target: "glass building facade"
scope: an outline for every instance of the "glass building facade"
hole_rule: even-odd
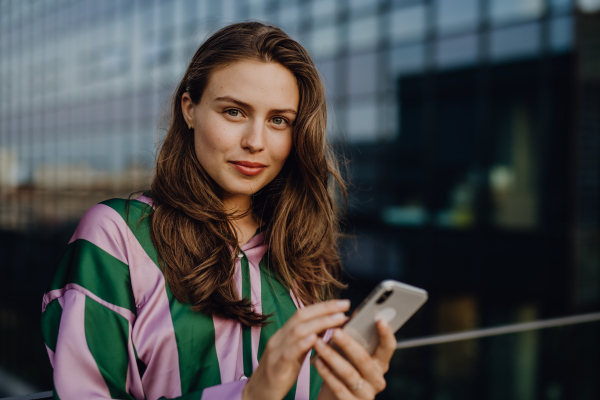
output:
[[[346,172],[351,186],[343,251],[350,289],[344,294],[357,303],[380,279],[391,278],[428,289],[431,300],[397,335],[402,339],[599,310],[600,304],[600,2],[567,0],[104,0],[0,1],[0,248],[9,288],[0,295],[0,367],[46,391],[51,386],[51,374],[39,332],[39,299],[80,215],[95,202],[147,188],[158,143],[164,131],[169,98],[199,44],[219,28],[237,21],[256,20],[276,24],[308,49],[322,75],[327,90],[329,140],[349,161]],[[600,385],[591,378],[600,375],[599,323],[396,352],[382,399],[592,399],[600,397]]]

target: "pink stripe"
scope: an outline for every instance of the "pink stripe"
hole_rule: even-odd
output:
[[[92,355],[87,345],[84,322],[86,296],[75,290],[69,290],[64,293],[65,305],[60,324],[55,356],[54,371],[54,383],[58,396],[63,399],[110,399],[111,395]]]
[[[92,299],[100,304],[124,317],[131,325],[135,320],[135,315],[130,310],[107,302],[88,290],[79,285],[74,283],[71,283],[60,289],[53,290],[45,294],[42,307],[42,312],[44,312],[47,306],[52,300],[61,298],[70,290],[76,291]],[[60,305],[64,308],[64,304]]]
[[[128,368],[126,380],[126,392],[129,393],[136,399],[142,400],[146,398],[140,377],[140,373],[138,367],[132,339],[132,329],[129,329],[127,348],[128,356]]]
[[[47,345],[45,346],[50,360],[51,365],[54,369],[54,362],[55,354]]]
[[[249,241],[246,245],[242,247],[248,259],[251,285],[251,299],[253,311],[262,315],[261,282],[261,278],[259,264],[263,256],[268,249],[268,245],[264,244],[253,247],[252,246],[259,242]],[[253,370],[257,368],[258,364],[258,350],[260,338],[261,326],[251,327],[252,347],[252,360]],[[262,240],[263,233],[257,235]],[[246,247],[252,247],[245,250]]]
[[[295,398],[297,400],[308,400],[310,395],[310,357],[311,353],[310,350],[307,354],[301,367],[297,382]],[[299,298],[298,300],[291,289],[290,291],[290,295],[297,309],[305,308],[303,303]]]
[[[82,218],[75,232],[69,242],[69,244],[78,239],[84,239],[91,242],[123,263],[127,263],[127,258],[124,252],[127,242],[123,235],[127,231],[123,231],[120,226],[120,222],[124,222],[120,215],[110,207],[102,204],[96,204],[87,211]]]
[[[203,392],[201,400],[221,400],[225,399],[230,400],[241,400],[243,390],[248,380],[239,380],[237,381],[206,388]]]
[[[145,203],[153,207],[154,209],[154,206],[151,198],[147,197],[143,195],[140,196],[135,199],[136,200]]]
[[[242,328],[239,322],[229,319],[225,319],[217,316],[213,316],[213,321],[215,329],[215,343],[216,351],[219,363],[221,382],[226,383],[239,380],[244,375],[243,368],[243,347]],[[241,260],[236,257],[234,277],[234,280],[238,294],[241,298],[242,289],[241,266]]]
[[[167,293],[163,274],[141,246],[119,213],[109,206],[98,204],[88,211],[82,220],[72,240],[81,239],[87,240],[123,262],[129,265],[132,288],[137,308],[137,318],[132,330],[132,339],[141,360],[146,364],[147,368],[142,379],[147,398],[151,400],[165,396],[170,398],[181,396],[181,387],[178,352]]]

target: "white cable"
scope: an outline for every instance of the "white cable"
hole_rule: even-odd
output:
[[[398,342],[397,349],[401,349],[465,340],[511,333],[548,328],[553,327],[596,321],[600,321],[600,313],[592,313],[559,318],[531,322],[514,324],[465,332],[432,336],[408,340]]]

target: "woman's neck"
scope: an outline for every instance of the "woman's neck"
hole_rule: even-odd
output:
[[[254,235],[260,224],[254,213],[251,212],[240,218],[235,218],[232,220],[232,224],[236,232],[238,239],[238,243],[240,247],[249,241]],[[250,196],[228,196],[222,200],[226,211],[230,213],[232,212],[236,215],[241,215],[251,208],[251,200]]]

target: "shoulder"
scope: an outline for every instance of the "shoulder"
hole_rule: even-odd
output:
[[[151,204],[137,199],[134,200],[115,198],[97,204],[90,208],[82,217],[74,234],[69,243],[81,238],[104,236],[105,237],[112,237],[119,236],[128,230],[133,226],[139,225],[140,220],[152,212]]]

